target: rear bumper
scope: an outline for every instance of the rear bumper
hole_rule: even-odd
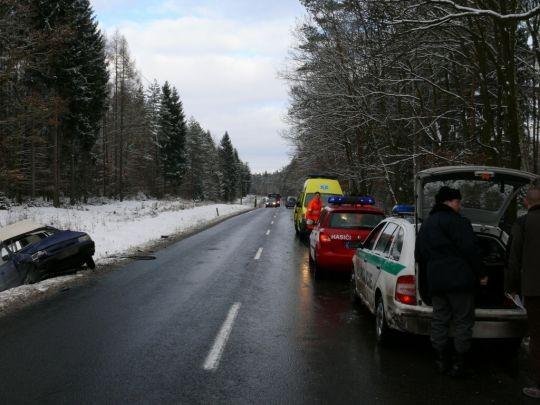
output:
[[[473,338],[517,338],[526,336],[527,332],[527,316],[525,311],[511,309],[493,310],[477,309],[475,312],[476,318],[473,330]],[[396,303],[396,307],[388,313],[389,322],[394,328],[402,331],[417,334],[426,335],[430,335],[431,325],[432,311],[431,307],[417,306],[409,306]]]
[[[354,255],[355,250],[351,250],[351,252],[339,253],[334,252],[330,251],[319,251],[317,255],[317,265],[322,268],[332,271],[347,272],[351,272],[353,269],[353,264],[352,260]]]

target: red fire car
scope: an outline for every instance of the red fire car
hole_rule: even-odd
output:
[[[356,250],[376,225],[385,218],[384,212],[374,206],[375,202],[372,197],[332,197],[328,200],[329,205],[322,210],[320,217],[310,236],[309,257],[311,267],[314,271],[323,270],[347,272],[352,271],[352,259]]]

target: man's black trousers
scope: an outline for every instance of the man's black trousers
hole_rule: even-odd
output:
[[[440,293],[432,295],[433,316],[431,326],[431,339],[433,347],[438,351],[445,351],[448,347],[450,331],[450,325],[453,324],[454,347],[457,354],[464,354],[470,350],[473,329],[475,318],[474,312],[475,308],[474,296],[474,292],[449,292],[447,293]]]

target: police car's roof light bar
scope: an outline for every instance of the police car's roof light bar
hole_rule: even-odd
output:
[[[413,215],[415,211],[415,207],[414,205],[404,204],[397,204],[399,205],[395,205],[392,209],[392,214],[397,215],[405,215],[410,214],[408,215]]]
[[[333,196],[328,199],[328,203],[336,205],[346,204],[369,205],[375,205],[375,199],[370,196]]]

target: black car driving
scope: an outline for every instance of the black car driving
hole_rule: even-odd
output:
[[[89,268],[95,268],[93,257],[95,250],[95,244],[87,233],[67,230],[61,230],[27,221],[22,221],[0,229],[0,291],[5,290],[26,283],[33,283],[41,280],[44,276],[80,267],[85,264]]]

